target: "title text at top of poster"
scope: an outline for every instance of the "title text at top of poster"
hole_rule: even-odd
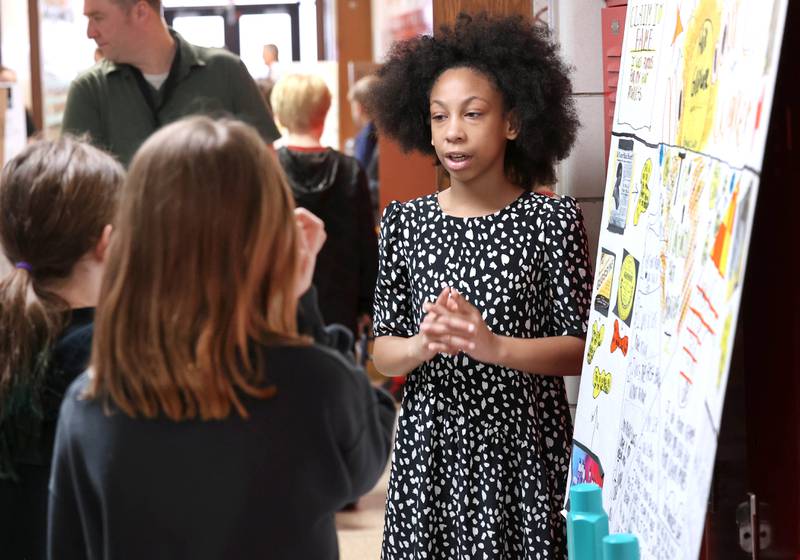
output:
[[[627,19],[628,26],[632,28],[639,27],[655,26],[659,24],[663,16],[663,3],[650,3],[633,6],[630,7]]]

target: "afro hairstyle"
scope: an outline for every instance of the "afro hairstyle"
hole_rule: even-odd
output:
[[[519,125],[519,136],[507,143],[504,164],[506,176],[514,183],[527,190],[555,182],[555,164],[569,155],[579,125],[571,95],[572,90],[568,68],[562,61],[546,27],[528,22],[522,16],[490,17],[484,13],[473,16],[460,13],[453,27],[443,25],[438,36],[420,36],[394,44],[385,62],[378,71],[379,80],[370,93],[367,106],[382,133],[396,140],[405,152],[414,150],[436,156],[431,140],[429,96],[435,82],[442,73],[451,68],[465,67],[477,70],[488,78],[502,94],[505,111],[513,111]]]

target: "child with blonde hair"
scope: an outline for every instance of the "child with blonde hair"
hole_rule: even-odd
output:
[[[356,335],[370,323],[377,266],[377,241],[366,175],[355,159],[321,144],[324,122],[331,103],[330,91],[322,79],[315,75],[291,74],[280,79],[273,89],[271,96],[274,113],[281,125],[287,128],[286,145],[277,151],[278,158],[288,178],[296,203],[323,219],[328,237],[319,254],[314,279],[318,292],[320,309],[325,322],[343,324]]]

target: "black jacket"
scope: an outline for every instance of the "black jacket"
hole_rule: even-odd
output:
[[[81,375],[66,394],[59,419],[50,494],[49,554],[52,559],[189,559],[256,558],[320,560],[338,558],[334,513],[371,488],[382,474],[389,452],[396,408],[388,395],[370,385],[364,373],[347,364],[338,354],[318,346],[262,347],[267,382],[278,389],[272,399],[242,399],[250,417],[244,420],[234,413],[223,421],[182,421],[133,419],[112,408],[111,414],[104,414],[102,402],[78,398],[89,378]]]
[[[325,224],[327,239],[318,256],[314,277],[319,297],[319,304],[325,323],[340,323],[355,332],[358,314],[371,314],[377,271],[377,239],[366,176],[355,159],[331,149],[300,149],[284,147],[278,150],[278,156],[289,180],[297,205],[307,209],[321,218]]]
[[[67,324],[50,351],[48,364],[36,396],[18,390],[0,405],[0,501],[0,556],[5,560],[39,560],[45,557],[48,485],[58,413],[67,388],[86,368],[90,358],[93,327],[94,307],[71,310]]]

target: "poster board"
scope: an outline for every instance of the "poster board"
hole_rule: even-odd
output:
[[[642,559],[696,559],[699,554],[737,318],[788,0],[632,0],[628,6],[594,285],[575,426],[569,484],[592,481],[601,485],[612,532],[631,532],[639,537]]]

